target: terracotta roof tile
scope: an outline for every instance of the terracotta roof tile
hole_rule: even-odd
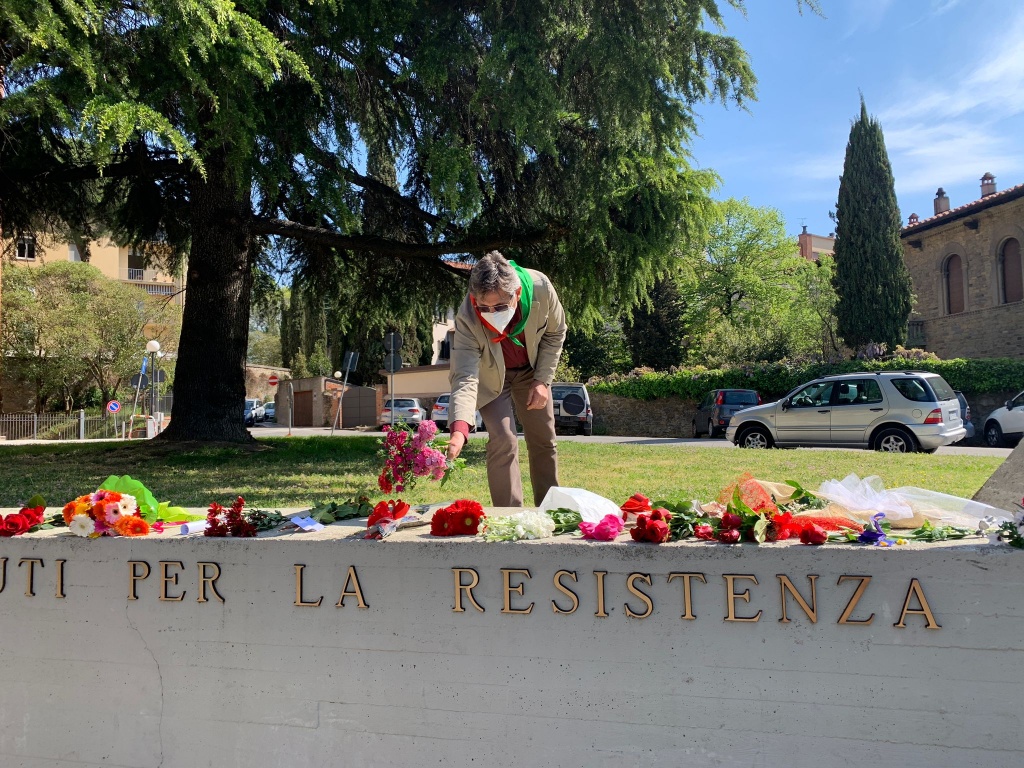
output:
[[[1024,195],[1024,184],[1017,185],[981,198],[949,210],[918,221],[914,224],[904,227],[901,231],[901,235],[905,235],[920,229],[929,228],[947,219],[952,220],[961,216],[978,210],[982,210],[998,203]]]

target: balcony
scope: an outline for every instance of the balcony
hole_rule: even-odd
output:
[[[173,277],[154,269],[132,268],[120,270],[119,280],[133,282],[151,282],[174,283],[175,281]]]

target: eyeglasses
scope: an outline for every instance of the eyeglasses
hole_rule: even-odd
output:
[[[482,314],[488,314],[506,311],[515,305],[511,303],[507,303],[490,306],[481,305],[476,303],[474,298],[474,304],[477,310]]]

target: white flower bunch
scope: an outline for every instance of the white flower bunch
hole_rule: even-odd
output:
[[[554,520],[546,513],[534,510],[527,510],[505,516],[483,518],[482,537],[488,542],[546,538],[554,535],[555,525]]]

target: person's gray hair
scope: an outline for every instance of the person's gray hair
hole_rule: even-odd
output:
[[[499,251],[490,251],[475,264],[470,273],[469,288],[472,295],[478,299],[491,292],[496,292],[506,295],[514,295],[520,287],[519,277],[515,270]]]

